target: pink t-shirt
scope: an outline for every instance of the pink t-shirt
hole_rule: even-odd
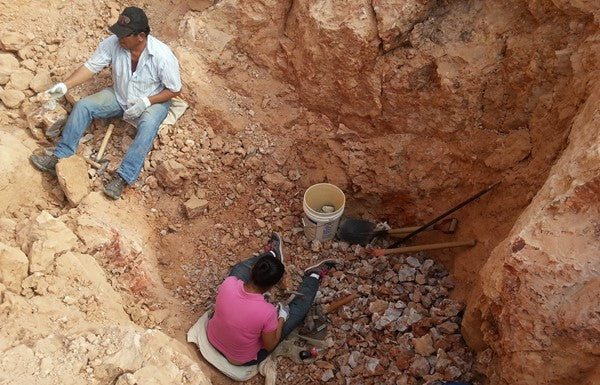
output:
[[[275,306],[267,302],[261,294],[249,293],[244,290],[244,282],[232,275],[223,281],[216,297],[214,316],[208,321],[207,332],[209,342],[230,359],[239,362],[248,362],[257,358],[257,353],[262,347],[261,332],[274,332],[278,326],[278,319]]]

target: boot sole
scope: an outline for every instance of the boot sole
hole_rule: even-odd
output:
[[[283,244],[283,240],[280,234],[276,232],[273,233],[277,235],[278,243],[277,251],[279,254],[279,258],[282,263],[284,263],[284,258],[283,251],[282,246],[283,248],[282,242]]]
[[[121,194],[117,196],[113,195],[111,192],[105,189],[104,188],[103,192],[106,196],[113,200],[117,200],[120,199]]]
[[[30,157],[30,161],[33,166],[38,170],[56,176],[56,171],[57,170],[48,168],[38,163],[32,159]]]
[[[308,267],[304,270],[304,272],[305,276],[311,270],[323,265],[328,267],[326,268],[331,268],[335,266],[337,264],[337,260],[335,259],[327,259],[320,261],[313,265]]]

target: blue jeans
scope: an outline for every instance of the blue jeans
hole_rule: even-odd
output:
[[[60,140],[54,152],[55,157],[62,158],[74,155],[79,144],[80,139],[89,126],[93,119],[122,117],[124,111],[117,101],[113,88],[107,88],[95,94],[86,97],[77,102],[68,118]],[[133,184],[141,171],[146,157],[158,132],[160,125],[166,117],[171,101],[153,104],[144,111],[137,121],[137,132],[134,140],[117,170],[118,174],[129,184]]]
[[[320,284],[320,280],[309,276],[305,276],[296,291],[303,295],[297,294],[293,300],[289,304],[289,315],[283,326],[279,343],[285,339],[294,329],[302,324],[312,305]],[[266,255],[273,255],[269,252],[267,252],[238,263],[232,267],[229,276],[234,276],[246,283],[250,281],[252,267],[258,259]],[[263,348],[257,353],[257,359],[243,364],[246,366],[257,364],[264,360],[271,353]]]

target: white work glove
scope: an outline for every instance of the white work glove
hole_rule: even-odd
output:
[[[62,82],[61,82],[52,86],[52,87],[45,91],[52,99],[56,99],[60,98],[64,96],[68,90],[67,86]]]
[[[278,318],[283,318],[284,322],[286,321],[289,316],[289,306],[285,304],[281,303],[278,303],[276,307],[278,314]]]
[[[128,102],[129,108],[125,110],[123,115],[123,119],[128,120],[134,120],[140,117],[144,110],[150,106],[151,104],[148,98],[144,97],[145,98],[140,98],[133,101]]]

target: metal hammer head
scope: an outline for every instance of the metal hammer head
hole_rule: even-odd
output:
[[[98,171],[96,171],[97,175],[99,175],[106,171],[107,167],[109,163],[109,159],[103,159],[98,162],[97,162],[86,157],[85,158],[86,162],[88,163]]]
[[[105,172],[107,168],[109,163],[109,159],[102,159],[97,162],[97,163],[101,166],[97,168],[97,175],[100,175]]]

